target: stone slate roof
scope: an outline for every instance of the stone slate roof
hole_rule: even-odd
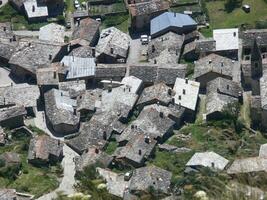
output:
[[[187,163],[186,166],[189,167],[206,167],[213,168],[218,170],[222,170],[225,168],[229,161],[216,153],[212,152],[202,152],[200,153],[195,153]]]
[[[207,115],[212,113],[215,112],[221,112],[227,104],[235,102],[237,102],[240,95],[242,95],[242,89],[239,84],[230,80],[218,77],[212,81],[210,81],[207,85],[207,96],[206,107]]]
[[[210,72],[212,72],[224,75],[230,77],[234,76],[233,75],[233,70],[234,68],[238,68],[238,62],[235,61],[225,57],[215,54],[211,54],[198,60],[195,63],[194,78],[197,78]]]
[[[77,99],[77,111],[84,110],[86,110],[94,112],[96,108],[96,102],[101,100],[101,96],[102,90],[98,89],[94,89],[96,90],[87,90],[78,98]]]
[[[249,157],[251,158],[238,159],[234,160],[234,161],[228,169],[227,172],[229,174],[249,173],[252,172],[267,172],[267,159],[259,157]]]
[[[113,154],[116,158],[117,159],[124,159],[129,160],[134,163],[137,163],[138,165],[143,164],[143,163],[152,153],[152,152],[156,145],[157,141],[153,139],[150,139],[149,136],[144,135],[146,134],[135,134],[131,139],[125,146],[117,148],[114,154]]]
[[[47,41],[60,43],[64,43],[65,27],[61,25],[53,23],[48,24],[40,28],[39,35],[39,39],[42,40]]]
[[[14,152],[6,152],[0,155],[0,159],[4,160],[6,165],[8,166],[9,165],[14,165],[15,163],[15,165],[19,164],[17,165],[21,164],[21,162],[20,155]]]
[[[107,141],[110,137],[113,130],[112,123],[113,123],[118,120],[117,114],[110,112],[101,112],[93,115],[93,117],[87,122],[81,125],[80,131],[78,136],[67,141],[67,144],[81,155],[89,146],[93,145],[100,150],[104,148],[107,143]]]
[[[166,106],[167,105],[172,102],[172,97],[173,99],[174,94],[171,88],[169,87],[164,83],[159,83],[145,88],[140,96],[140,97],[137,103],[137,106],[153,104],[160,102],[159,103]]]
[[[126,72],[126,65],[124,64],[97,64],[95,71],[95,77],[98,78],[106,78],[110,79],[112,78],[116,79],[117,78],[121,78],[125,76]]]
[[[74,126],[78,124],[79,124],[79,113],[75,114],[74,109],[75,106],[76,108],[76,100],[71,99],[69,94],[70,93],[65,91],[54,89],[52,89],[44,94],[45,102],[45,112],[47,117],[52,124],[53,126],[61,124],[66,124]]]
[[[96,47],[96,56],[103,54],[116,58],[127,58],[128,50],[130,46],[130,36],[126,34],[114,27],[110,27],[101,31],[100,38],[98,43]],[[111,50],[112,48],[113,50],[113,51]]]
[[[130,191],[143,191],[147,190],[152,186],[156,191],[160,191],[164,193],[169,193],[169,189],[171,182],[172,173],[168,171],[162,169],[152,165],[151,166],[139,168],[135,170],[134,170],[130,183],[129,187]]]
[[[107,91],[109,90],[104,90],[102,93],[101,111],[113,111],[118,113],[118,117],[120,117],[127,118],[129,113],[133,108],[138,99],[138,95],[132,92],[131,91],[129,87],[122,85],[124,86],[116,87],[118,88],[113,88],[111,92]]]
[[[157,0],[150,0],[145,2],[133,4],[129,5],[129,11],[132,17],[133,16],[151,15],[154,13],[160,12],[161,11],[168,10],[170,6],[168,2],[167,1]]]
[[[133,76],[127,76],[123,78],[121,82],[121,85],[122,83],[125,87],[130,88],[130,92],[134,93],[139,94],[140,90],[141,90],[143,85],[143,81],[140,79]]]
[[[261,96],[256,95],[258,96],[252,95],[251,98],[251,108],[253,108],[260,109],[261,107]]]
[[[4,44],[4,42],[0,42],[0,58],[3,58],[7,60],[8,62],[9,60],[15,51],[17,43],[13,42],[9,43],[5,42]]]
[[[108,167],[111,163],[113,159],[113,157],[98,149],[94,147],[89,147],[87,151],[88,152],[85,152],[80,156],[75,157],[75,165],[76,171],[81,171],[87,166],[92,165],[96,163],[103,165],[102,167]]]
[[[136,134],[138,134],[142,133],[152,138],[159,139],[163,138],[173,127],[175,123],[175,122],[163,113],[162,114],[156,109],[152,107],[144,107],[144,108],[139,115],[136,120],[133,121],[123,132],[118,139],[119,142],[126,141],[130,141],[136,132]]]
[[[0,105],[4,106],[7,105],[14,105],[14,104],[18,105],[22,105],[26,107],[36,107],[37,105],[37,100],[38,100],[40,96],[40,92],[38,86],[25,84],[16,84],[18,85],[10,86],[0,87]]]
[[[92,41],[95,37],[99,30],[100,24],[101,23],[93,19],[89,18],[85,18],[85,19],[80,20],[80,25],[76,27],[75,28],[73,32],[72,38],[75,39],[79,39],[77,38],[84,40],[90,45]]]
[[[24,40],[20,40],[18,47],[17,47],[15,52],[10,59],[9,64],[11,65],[15,65],[21,67],[26,70],[35,74],[38,67],[41,67],[50,66],[50,65],[58,55],[61,50],[62,50],[63,46],[62,44],[52,43],[47,41],[43,41],[30,39],[22,39]]]
[[[50,156],[57,157],[55,158],[60,158],[63,154],[63,143],[59,140],[49,137],[51,136],[45,135],[40,135],[32,138],[30,142],[28,154],[28,159],[29,161],[36,160],[41,160],[47,162],[49,162]]]
[[[173,85],[174,84],[177,77],[184,78],[186,73],[186,65],[182,64],[169,64],[159,65],[148,63],[142,63],[144,64],[133,65],[129,66],[129,74],[130,76],[134,76],[140,79],[145,83],[149,83],[162,82],[162,81],[169,85]]]
[[[74,80],[76,81],[72,81],[60,82],[59,85],[59,89],[65,91],[69,92],[69,94],[71,98],[75,98],[82,94],[86,91],[86,85],[84,80]]]
[[[89,46],[82,46],[77,48],[76,48],[72,50],[69,54],[69,56],[72,56],[84,58],[92,58],[93,56],[93,50],[92,50],[93,48]]]
[[[7,40],[12,39],[14,34],[13,34],[11,26],[11,23],[7,22],[3,22],[5,23],[0,23],[0,41],[5,40]]]
[[[216,41],[212,38],[207,38],[209,39],[204,39],[196,40],[195,42],[196,46],[195,48],[197,52],[212,52],[216,51]]]
[[[197,106],[199,92],[200,84],[199,82],[194,81],[186,79],[176,78],[176,80],[173,89],[175,94],[174,97],[174,101],[176,105],[184,107],[184,108],[189,109],[193,111],[195,111]]]
[[[37,84],[40,85],[58,85],[59,83],[59,79],[57,71],[58,71],[57,68],[53,67],[49,67],[45,68],[38,68],[36,72]]]
[[[152,39],[148,46],[148,56],[149,60],[153,61],[156,60],[156,62],[160,64],[171,63],[178,63],[178,59],[180,58],[180,54],[184,40],[184,36],[171,32],[167,33],[154,39]]]
[[[243,45],[243,47],[252,47],[253,45],[254,40],[256,37],[256,40],[259,46],[266,46],[267,44],[267,29],[250,29],[252,30],[248,30],[241,33],[240,35],[242,39]]]
[[[10,119],[11,119],[18,116],[22,116],[26,115],[26,111],[24,107],[22,106],[11,106],[13,107],[4,108],[0,109],[0,122]]]

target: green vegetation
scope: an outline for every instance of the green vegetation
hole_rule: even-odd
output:
[[[9,142],[9,144],[3,147],[0,147],[0,154],[2,153],[11,151],[19,154],[22,162],[21,173],[15,177],[11,178],[13,177],[0,176],[0,187],[5,188],[14,188],[20,192],[26,192],[34,195],[38,197],[45,193],[47,193],[57,188],[58,186],[58,182],[57,178],[61,172],[60,166],[52,166],[39,168],[35,167],[27,162],[28,148],[31,136],[26,134],[26,133],[21,131],[17,131],[12,134],[12,138]],[[6,131],[10,134],[12,132]],[[10,174],[12,176],[15,174]]]
[[[251,11],[248,13],[244,12],[241,7],[236,7],[231,11],[225,9],[225,1],[210,1],[206,2],[206,4],[210,21],[210,26],[211,24],[212,29],[219,28],[228,28],[245,26],[248,27],[255,27],[258,21],[265,20],[266,20],[267,16],[267,5],[265,1],[263,0],[243,0],[243,4],[247,4],[251,6]],[[234,5],[236,5],[240,6],[240,2]]]
[[[72,0],[65,0],[66,12],[66,13],[70,13],[74,12],[75,8],[74,7],[74,3],[73,5],[74,1]]]
[[[104,183],[105,182],[101,179],[96,171],[96,166],[97,168],[98,164],[95,165],[87,166],[84,170],[84,171],[78,174],[77,175],[76,177],[79,182],[77,183],[76,188],[78,191],[84,193],[82,194],[87,194],[91,196],[91,199],[100,200],[117,200],[121,199],[108,193],[107,189],[98,187],[99,185]]]
[[[123,15],[106,16],[103,21],[101,27],[103,29],[109,27],[114,26],[120,30],[126,33],[128,32],[128,29],[130,25],[130,19],[128,14],[121,14]]]
[[[105,151],[107,154],[112,155],[115,151],[118,145],[116,141],[110,141]]]

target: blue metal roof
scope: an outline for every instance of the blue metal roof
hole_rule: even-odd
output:
[[[169,27],[181,27],[193,25],[197,25],[197,24],[189,15],[178,13],[168,12],[166,12],[151,20],[150,25],[150,31],[152,36],[154,34]]]

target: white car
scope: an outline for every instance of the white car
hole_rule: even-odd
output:
[[[146,35],[141,35],[140,39],[141,43],[141,44],[145,45],[143,44],[148,44],[150,40],[150,36]]]

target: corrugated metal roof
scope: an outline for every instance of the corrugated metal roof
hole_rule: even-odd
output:
[[[94,76],[95,74],[95,70],[96,66],[94,58],[84,58],[72,56],[64,56],[64,57],[61,62],[62,63],[67,66],[69,67],[69,71],[68,71],[66,79],[72,79],[85,77]]]
[[[151,20],[151,26],[150,24],[151,31],[151,35],[152,35],[158,32],[167,28],[168,27],[181,27],[193,25],[197,25],[197,24],[189,15],[178,13],[168,12],[166,12]]]

